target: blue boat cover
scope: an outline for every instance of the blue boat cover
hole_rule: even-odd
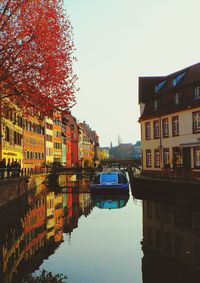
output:
[[[118,183],[118,173],[114,172],[109,172],[107,173],[101,173],[100,176],[100,183]]]

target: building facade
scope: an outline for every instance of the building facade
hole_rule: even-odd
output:
[[[73,117],[70,113],[65,116],[68,118],[68,124],[70,125],[71,137],[71,166],[74,167],[79,167],[78,147],[78,145],[79,129],[78,124],[75,117]]]
[[[53,151],[53,162],[63,163],[62,162],[62,119],[60,113],[59,114],[58,112],[54,114],[53,125],[53,146],[54,144]]]
[[[200,170],[200,82],[199,78],[200,74],[200,63],[199,63],[164,77],[143,77],[139,78],[139,95],[140,111],[141,137],[142,161],[143,171],[160,171],[164,169],[181,169],[195,172]]]
[[[90,151],[90,159],[89,166],[93,166],[98,165],[99,161],[99,137],[96,131],[92,130],[88,124],[84,121],[82,122],[84,123],[79,123],[79,125],[83,130],[85,134],[85,141],[88,139],[90,143],[90,147],[89,149],[88,145],[84,146],[85,150],[85,152]],[[85,156],[86,157],[87,153]],[[92,159],[93,157],[93,161]]]
[[[15,161],[19,162],[22,167],[23,159],[23,121],[21,111],[15,107],[10,107],[8,106],[4,108],[2,122],[3,122],[1,126],[1,142],[2,140],[1,146],[2,144],[1,153],[1,158],[5,159],[6,165],[10,160],[10,162]]]
[[[52,163],[53,161],[53,120],[49,118],[46,118],[45,121],[45,140],[46,154],[46,158],[45,163],[48,165]]]
[[[34,117],[30,116],[25,118],[24,118],[23,139],[23,168],[36,169],[40,168],[44,165],[45,161],[45,135],[44,120],[40,120]]]

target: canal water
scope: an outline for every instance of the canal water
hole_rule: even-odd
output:
[[[27,198],[1,212],[0,217],[1,230],[0,235],[1,253],[0,282],[28,282],[26,278],[40,276],[43,270],[57,274],[63,274],[67,276],[66,283],[151,283],[200,282],[200,211],[199,198],[188,195],[175,196],[143,192],[135,193],[133,184],[128,195],[100,195],[92,196],[88,191],[89,180],[85,177],[74,181],[74,176],[67,179],[67,185],[62,188],[52,187],[43,184],[28,193]]]

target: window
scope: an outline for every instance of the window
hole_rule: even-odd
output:
[[[163,137],[169,137],[169,129],[168,122],[168,118],[164,118],[163,120],[162,118],[162,125]]]
[[[157,121],[153,121],[154,136],[154,139],[158,139],[160,135],[159,132],[160,128],[159,130],[159,120],[155,120]]]
[[[151,167],[151,150],[149,149],[147,150],[146,151],[146,167]]]
[[[194,159],[195,167],[200,167],[200,147],[196,147],[195,149],[194,147]]]
[[[23,123],[23,120],[21,116],[18,116],[18,126],[22,127]]]
[[[154,152],[154,166],[155,168],[159,168],[160,166],[160,151],[157,149],[155,149]]]
[[[7,126],[5,129],[5,139],[6,141],[10,141],[10,130]]]
[[[54,148],[57,149],[61,149],[62,148],[62,144],[60,143],[54,142]]]
[[[170,163],[169,156],[169,148],[163,148],[163,161],[165,168],[167,165],[168,167]]]
[[[195,100],[199,100],[200,98],[200,86],[196,86],[194,92],[194,98]]]
[[[155,93],[157,93],[163,88],[167,81],[168,80],[165,80],[159,83],[155,86]]]
[[[54,130],[54,137],[60,138],[61,136],[61,132],[56,130],[55,132]]]
[[[52,122],[56,125],[61,126],[62,123],[61,122],[59,119],[56,119]]]
[[[158,100],[155,100],[154,103],[154,111],[157,111],[158,109]]]
[[[46,151],[46,155],[48,156],[52,156],[53,154],[53,149],[52,148],[48,148],[47,146]]]
[[[172,85],[175,86],[181,81],[184,76],[185,76],[186,72],[184,72],[178,75],[174,78],[172,80]]]
[[[175,105],[179,105],[180,103],[180,93],[175,93],[174,100]]]
[[[179,134],[179,117],[178,116],[174,116],[173,118],[172,116],[172,135],[174,136],[178,136]]]
[[[193,133],[199,133],[200,131],[200,111],[198,112],[193,112]]]
[[[54,129],[53,128],[53,125],[49,123],[46,122],[46,128],[50,130]]]
[[[146,122],[145,125],[145,138],[147,139],[151,139],[151,135],[150,126],[150,122]]]
[[[51,142],[53,141],[51,140],[53,140],[51,135],[46,135],[46,141]]]

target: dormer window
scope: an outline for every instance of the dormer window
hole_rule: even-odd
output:
[[[200,86],[199,85],[195,87],[194,94],[194,98],[195,100],[199,100],[200,98]]]
[[[178,75],[174,78],[172,80],[172,86],[176,86],[183,78],[185,76],[186,72],[184,72]]]
[[[167,81],[168,80],[165,80],[159,83],[155,86],[155,93],[157,93],[163,88]]]

